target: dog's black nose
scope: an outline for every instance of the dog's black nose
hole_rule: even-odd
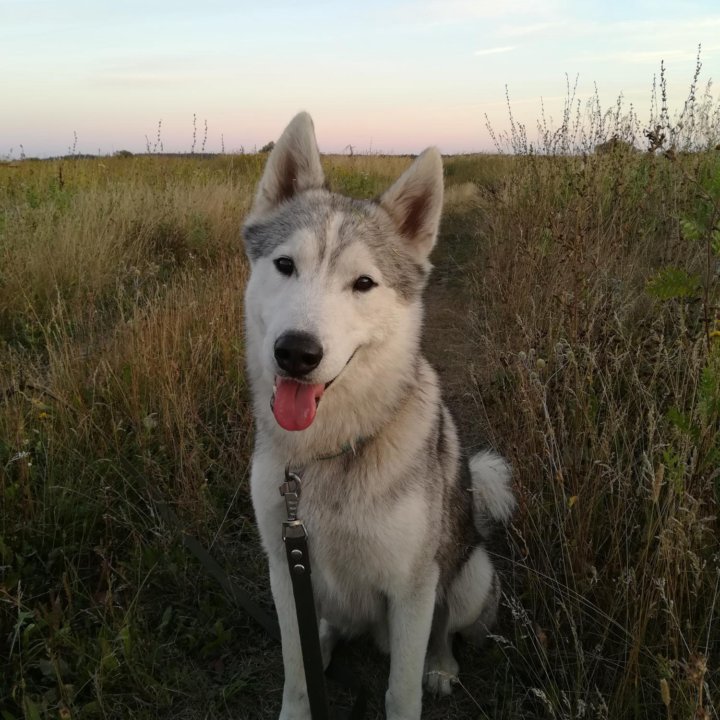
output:
[[[317,339],[310,333],[290,331],[281,335],[276,341],[274,347],[274,355],[279,367],[284,370],[292,377],[301,377],[309,373],[319,365],[323,356],[323,348]]]

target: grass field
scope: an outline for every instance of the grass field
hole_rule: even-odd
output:
[[[720,712],[720,309],[720,150],[709,140],[701,151],[683,154],[668,142],[649,155],[616,140],[601,152],[535,153],[517,128],[508,140],[519,154],[446,158],[447,201],[428,299],[426,350],[441,371],[468,450],[489,442],[512,461],[520,507],[506,541],[497,548],[506,583],[501,624],[487,649],[460,648],[462,684],[451,699],[425,701],[426,718],[717,718]],[[242,293],[247,270],[239,232],[265,157],[245,155],[192,158],[152,156],[12,162],[0,165],[0,718],[272,718],[278,712],[282,683],[281,651],[230,600],[179,542],[181,529],[199,538],[231,576],[270,610],[271,600],[248,497],[247,468],[253,429],[243,368]],[[337,191],[370,198],[385,188],[410,161],[406,157],[325,157],[329,185]],[[387,663],[367,642],[348,648],[349,661],[370,690],[370,718],[380,718]],[[182,527],[165,523],[158,508],[165,502],[174,508]]]

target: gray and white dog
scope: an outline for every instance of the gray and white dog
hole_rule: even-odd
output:
[[[515,507],[507,462],[488,450],[472,457],[467,468],[461,461],[455,424],[441,397],[437,376],[421,353],[422,295],[430,268],[428,257],[436,241],[443,200],[443,166],[438,150],[428,148],[377,201],[359,201],[327,191],[311,118],[302,112],[290,122],[269,157],[243,232],[252,272],[246,290],[247,361],[257,427],[251,478],[252,499],[269,565],[271,585],[280,625],[285,676],[281,720],[309,720],[310,716],[292,589],[281,533],[286,508],[278,490],[288,466],[303,475],[303,492],[298,513],[308,530],[323,657],[327,665],[337,638],[370,631],[391,657],[386,712],[388,720],[420,719],[423,681],[430,692],[448,694],[459,668],[452,652],[452,638],[457,631],[472,638],[483,638],[495,615],[499,594],[497,574],[481,540],[492,520],[507,521]]]

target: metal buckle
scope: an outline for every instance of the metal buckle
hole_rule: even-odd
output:
[[[302,520],[288,520],[282,522],[282,538],[284,543],[288,539],[296,540],[304,538],[307,538],[307,532]]]
[[[299,476],[286,468],[285,473],[285,482],[279,488],[280,494],[285,500],[288,521],[292,522],[297,520],[297,514],[301,490],[301,481]]]

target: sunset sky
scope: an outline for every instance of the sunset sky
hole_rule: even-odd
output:
[[[77,152],[110,153],[123,148],[140,153],[156,140],[159,120],[164,151],[191,151],[194,113],[197,117],[196,152],[201,149],[205,120],[208,127],[206,151],[252,149],[276,138],[293,114],[303,108],[314,116],[321,151],[340,152],[350,144],[358,151],[416,152],[433,143],[444,152],[492,150],[484,114],[498,131],[506,127],[505,85],[509,90],[515,115],[533,129],[542,97],[547,113],[559,120],[568,76],[579,75],[578,94],[589,97],[596,83],[604,107],[613,105],[620,91],[647,118],[653,78],[664,58],[667,67],[671,106],[680,108],[693,73],[698,43],[702,43],[703,78],[720,80],[720,1],[666,2],[535,0],[366,0],[362,2],[268,0],[253,2],[224,0],[0,0],[0,157],[11,155],[45,156],[67,153],[77,132]]]

